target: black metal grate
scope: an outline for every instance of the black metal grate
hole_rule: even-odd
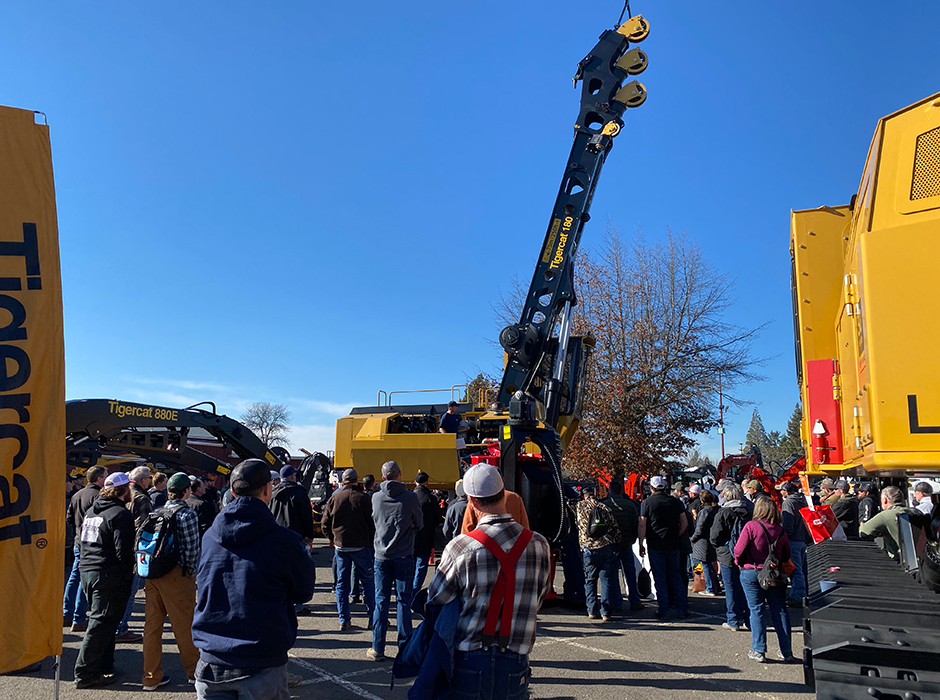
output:
[[[917,136],[910,200],[915,201],[940,195],[940,126]]]

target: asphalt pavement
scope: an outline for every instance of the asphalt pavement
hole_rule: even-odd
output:
[[[802,667],[776,661],[776,639],[771,631],[768,640],[768,663],[759,664],[747,659],[751,634],[722,629],[724,600],[690,594],[690,619],[657,620],[653,615],[656,602],[648,601],[645,609],[606,623],[588,620],[584,612],[559,606],[547,607],[540,613],[536,645],[530,658],[532,668],[531,697],[571,700],[617,700],[629,698],[674,698],[683,700],[713,698],[807,699],[813,692],[802,682]],[[354,629],[342,633],[329,589],[328,551],[318,552],[318,588],[308,607],[312,614],[300,617],[297,643],[291,654],[287,670],[304,678],[300,685],[291,689],[291,697],[305,700],[406,699],[410,681],[397,680],[391,688],[391,662],[377,663],[365,658],[371,642],[364,605],[352,605]],[[117,682],[102,689],[75,690],[71,673],[82,636],[65,630],[59,697],[65,700],[111,700],[121,697],[145,697],[164,700],[196,697],[183,672],[168,622],[164,634],[164,668],[173,681],[158,691],[143,693],[140,683],[142,648],[140,644],[119,644],[116,656]],[[54,662],[50,657],[34,672],[0,677],[0,700],[37,700],[54,697]],[[139,592],[130,629],[142,633],[145,597]],[[800,612],[792,609],[794,651],[799,657],[802,646]],[[393,643],[395,626],[392,620],[388,640]],[[560,568],[555,590],[561,590]],[[394,643],[389,644],[387,653],[394,654]]]

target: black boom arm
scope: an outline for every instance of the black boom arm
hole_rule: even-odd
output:
[[[644,40],[649,32],[648,24],[640,15],[630,19],[615,30],[605,30],[594,48],[578,65],[574,82],[582,81],[581,108],[575,128],[574,140],[519,322],[502,329],[499,341],[509,356],[497,401],[506,407],[518,390],[540,401],[545,407],[545,424],[554,425],[558,417],[561,385],[568,344],[571,307],[576,303],[572,275],[572,264],[583,228],[590,218],[589,211],[600,171],[617,135],[623,127],[621,117],[627,108],[640,106],[646,99],[645,87],[637,81],[622,84],[627,77],[641,73],[647,67],[647,56],[637,48],[629,49],[630,44]],[[542,383],[539,396],[533,382],[544,364],[542,375],[551,372],[551,378]],[[561,322],[557,344],[551,342],[554,329]]]

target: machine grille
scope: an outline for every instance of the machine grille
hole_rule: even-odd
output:
[[[914,167],[910,200],[915,201],[940,195],[940,126],[917,136],[914,162]]]

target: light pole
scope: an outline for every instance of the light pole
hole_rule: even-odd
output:
[[[723,411],[723,399],[721,379],[721,375],[719,370],[718,375],[719,412],[719,422],[718,431],[720,438],[721,458],[725,458],[724,436]]]

